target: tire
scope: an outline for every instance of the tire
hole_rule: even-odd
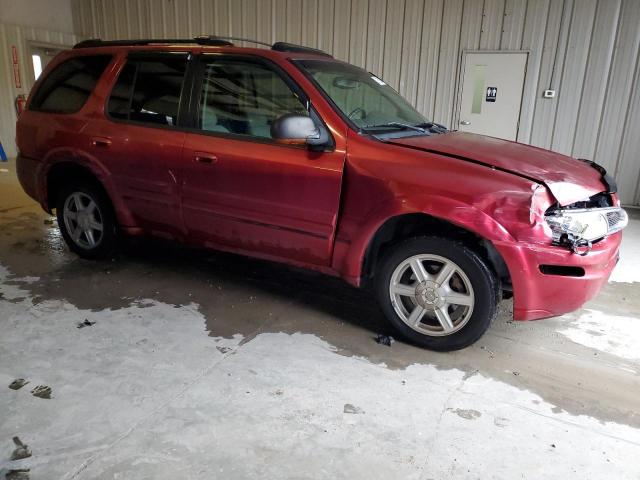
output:
[[[62,188],[56,200],[56,209],[57,221],[63,237],[69,248],[80,257],[93,260],[109,258],[116,252],[118,240],[117,225],[111,204],[108,198],[101,188],[91,181],[79,181]],[[94,233],[90,235],[87,233],[90,229]],[[78,228],[82,231],[78,237]],[[97,228],[101,226],[101,231]]]
[[[479,339],[489,327],[496,314],[500,291],[497,278],[479,255],[459,242],[439,237],[419,237],[406,240],[393,247],[384,256],[377,274],[374,279],[377,298],[385,315],[397,332],[409,342],[431,350],[450,351],[465,348]],[[423,281],[417,282],[419,276]]]

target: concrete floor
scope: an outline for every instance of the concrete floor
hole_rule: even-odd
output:
[[[390,348],[374,343],[374,335],[388,330],[371,297],[332,278],[240,257],[151,242],[129,250],[112,262],[95,263],[82,260],[67,252],[54,221],[21,192],[10,164],[0,166],[0,198],[0,477],[41,479],[314,478],[516,479],[563,478],[640,479],[640,241],[640,215],[634,214],[624,242],[621,263],[602,293],[579,312],[538,322],[511,322],[509,302],[503,302],[498,319],[478,344],[462,351],[443,355],[396,342]],[[11,461],[14,435],[31,448],[31,457]],[[39,385],[51,387],[50,399],[36,397],[30,392]],[[18,377],[30,383],[16,391],[7,387]]]

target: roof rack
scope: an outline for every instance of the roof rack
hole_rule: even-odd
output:
[[[211,36],[202,36],[191,39],[150,39],[128,40],[120,40],[106,41],[99,39],[89,39],[80,42],[73,47],[74,49],[113,46],[142,46],[158,44],[193,44],[213,46],[233,46],[233,43],[225,39]]]
[[[281,52],[306,53],[321,55],[333,58],[331,55],[321,50],[285,42],[278,42],[271,44],[261,41],[238,37],[199,36],[192,39],[150,39],[128,40],[114,40],[106,41],[99,39],[90,39],[82,41],[73,46],[74,49],[112,46],[135,46],[158,45],[181,44],[194,44],[206,46],[234,46],[233,41],[246,42],[265,46],[275,51]]]

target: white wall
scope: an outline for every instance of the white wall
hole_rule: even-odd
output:
[[[71,0],[0,0],[0,23],[13,24],[30,27],[38,28],[67,33],[73,33],[73,22],[72,15]]]

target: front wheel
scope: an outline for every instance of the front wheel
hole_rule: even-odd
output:
[[[432,350],[448,351],[460,349],[472,344],[481,337],[488,328],[497,311],[499,288],[496,277],[479,255],[459,242],[439,237],[420,237],[407,240],[397,245],[386,254],[375,280],[378,300],[387,318],[400,334],[413,343]]]

